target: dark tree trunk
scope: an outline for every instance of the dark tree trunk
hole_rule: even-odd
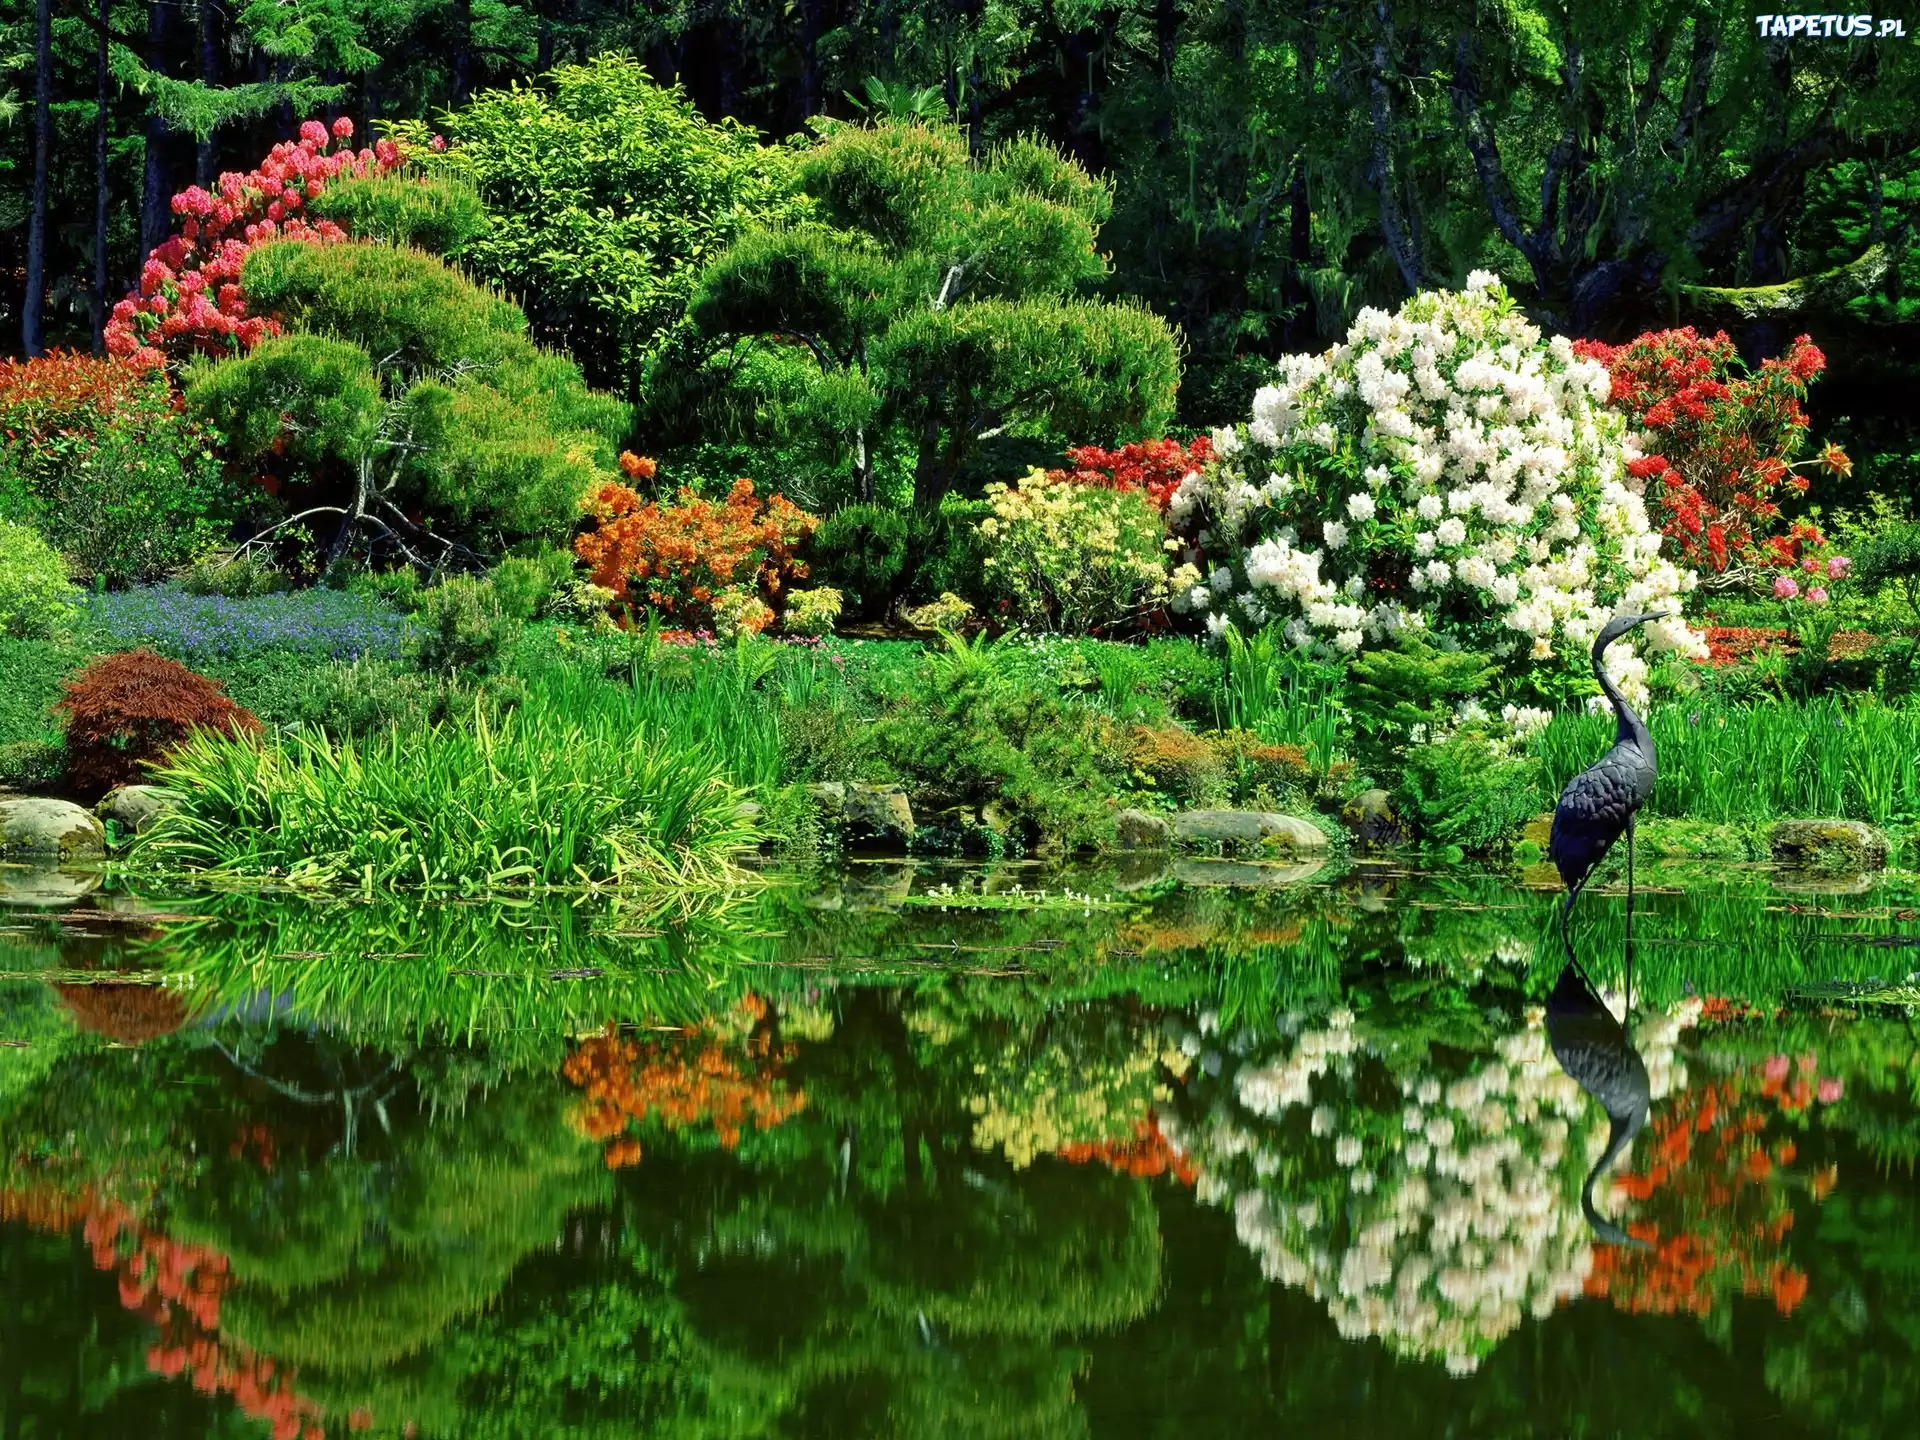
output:
[[[43,327],[46,285],[45,262],[49,172],[52,139],[51,118],[52,62],[51,35],[51,0],[36,0],[34,23],[35,86],[34,95],[34,163],[30,205],[24,292],[22,302],[22,345],[25,355],[33,357],[43,353]]]
[[[1281,300],[1290,313],[1284,325],[1288,349],[1305,349],[1313,337],[1316,325],[1312,310],[1312,297],[1305,280],[1305,273],[1311,263],[1311,216],[1307,178],[1307,160],[1304,151],[1295,157],[1289,192],[1290,223],[1288,262]]]
[[[225,18],[222,0],[199,0],[198,67],[201,83],[216,87],[221,81],[221,33]],[[205,187],[211,185],[216,175],[217,151],[213,133],[196,142],[195,184]]]
[[[1176,0],[1156,0],[1155,13],[1156,49],[1162,85],[1161,103],[1155,118],[1155,133],[1157,140],[1164,144],[1172,138],[1175,105],[1173,71],[1177,57],[1179,29],[1184,16]]]
[[[1104,147],[1099,131],[1094,73],[1094,59],[1098,37],[1094,31],[1075,31],[1062,36],[1061,51],[1066,80],[1071,89],[1071,102],[1065,125],[1069,150],[1090,173],[1099,174],[1104,170]]]
[[[104,354],[104,331],[109,311],[107,250],[109,203],[108,143],[109,133],[109,62],[108,39],[112,0],[98,0],[99,33],[96,38],[95,71],[96,86],[94,230],[92,292],[93,354]]]
[[[822,111],[823,106],[822,81],[818,50],[821,27],[820,7],[824,0],[798,0],[800,55],[801,66],[799,94],[801,124]]]
[[[535,68],[537,73],[544,74],[553,68],[555,45],[555,32],[552,18],[543,7],[537,15],[537,38]]]
[[[743,40],[741,20],[729,10],[716,24],[718,52],[718,85],[717,108],[720,116],[737,118],[741,116]]]
[[[451,100],[454,107],[465,105],[471,96],[473,77],[472,26],[471,0],[454,0],[452,20],[451,51]]]
[[[168,160],[172,130],[164,118],[150,109],[144,123],[143,187],[140,220],[140,260],[165,240],[170,227],[171,167]],[[146,63],[149,69],[163,73],[167,70],[175,5],[169,0],[149,0]]]

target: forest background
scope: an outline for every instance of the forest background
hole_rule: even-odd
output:
[[[1490,267],[1548,329],[1613,340],[1674,322],[1728,329],[1750,359],[1781,353],[1795,333],[1811,332],[1832,366],[1813,398],[1814,428],[1856,457],[1858,486],[1911,495],[1920,477],[1914,406],[1920,132],[1912,41],[1762,40],[1745,8],[1718,0],[1549,5],[1522,0],[1329,0],[1282,4],[1248,0],[549,0],[524,5],[493,0],[5,0],[1,4],[0,329],[10,350],[96,345],[110,305],[135,285],[142,258],[169,233],[175,192],[249,165],[304,118],[431,119],[481,93],[611,49],[633,54],[710,118],[731,117],[773,139],[804,137],[816,116],[920,115],[957,121],[976,151],[1031,133],[1060,145],[1112,190],[1112,216],[1100,230],[1108,297],[1133,297],[1175,324],[1185,348],[1176,425],[1198,427],[1239,418],[1277,354],[1323,349],[1359,310]]]

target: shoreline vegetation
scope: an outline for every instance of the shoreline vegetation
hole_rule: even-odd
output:
[[[1648,716],[1663,762],[1643,836],[1652,852],[1873,865],[1910,857],[1920,813],[1920,524],[1896,490],[1861,490],[1848,450],[1816,435],[1806,401],[1829,360],[1804,333],[1754,356],[1726,335],[1668,328],[1617,345],[1553,331],[1490,268],[1346,310],[1332,346],[1277,355],[1211,426],[1178,424],[1179,338],[1161,315],[1103,289],[1112,188],[1070,153],[1031,136],[981,147],[940,119],[876,113],[782,148],[706,119],[627,60],[608,55],[424,122],[307,121],[255,164],[175,196],[172,227],[106,325],[104,358],[59,351],[0,369],[0,787],[80,803],[7,812],[58,852],[237,883],[458,894],[609,889],[718,902],[757,851],[781,860],[867,851],[992,859],[1167,851],[1243,861],[1243,882],[1282,885],[1349,849],[1538,861],[1541,813],[1610,738],[1587,655],[1613,613],[1662,614],[1604,655],[1609,681]],[[656,256],[616,222],[556,230],[560,199],[645,184],[679,199],[695,177],[709,182]],[[559,246],[588,274],[654,287],[641,310],[562,283]],[[638,151],[583,144],[607,128],[648,137]],[[1778,821],[1824,822],[1787,844]]]

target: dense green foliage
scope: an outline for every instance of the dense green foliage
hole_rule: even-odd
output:
[[[117,586],[160,578],[224,538],[239,505],[235,488],[223,475],[212,434],[184,414],[163,378],[117,362],[62,355],[33,366],[0,366],[0,520],[34,525],[61,552],[74,579]]]
[[[16,639],[44,639],[61,629],[71,616],[75,596],[59,557],[33,527],[0,519],[0,637]]]
[[[447,116],[440,129],[453,144],[441,155],[426,149],[426,124],[401,128],[423,165],[471,184],[487,207],[491,224],[463,244],[463,257],[474,273],[526,298],[537,338],[572,353],[595,384],[634,393],[644,364],[683,315],[698,270],[746,223],[800,213],[785,181],[788,165],[782,153],[762,146],[749,128],[704,120],[684,96],[654,83],[638,63],[609,55],[552,72],[543,85],[498,90]]]
[[[974,159],[966,137],[947,126],[899,123],[828,126],[797,162],[797,186],[813,203],[804,218],[752,226],[702,271],[690,308],[691,335],[665,358],[650,405],[652,419],[670,426],[683,414],[704,430],[777,444],[837,442],[853,492],[870,501],[889,454],[912,455],[913,495],[927,505],[954,486],[985,436],[1129,436],[1157,432],[1169,420],[1178,379],[1178,345],[1165,323],[1141,308],[1087,298],[1083,293],[1105,275],[1096,236],[1111,207],[1111,193],[1069,158],[1030,138],[1002,144]],[[758,350],[762,365],[741,369],[742,346]]]
[[[293,330],[239,358],[197,366],[187,381],[189,403],[227,436],[230,450],[251,465],[287,468],[285,479],[315,486],[316,509],[340,515],[328,556],[338,561],[365,531],[409,559],[438,562],[454,549],[495,553],[532,536],[565,537],[588,490],[611,473],[614,447],[627,426],[621,402],[587,388],[573,362],[534,346],[519,308],[423,252],[370,243],[317,247],[289,242],[261,247],[249,257],[243,274],[250,298],[285,317]]]

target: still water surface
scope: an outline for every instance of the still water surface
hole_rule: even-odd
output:
[[[1658,872],[1639,896],[1630,1023],[1615,1023],[1627,954],[1623,897],[1592,894],[1575,931],[1588,987],[1568,989],[1548,896],[1505,877],[1364,869],[1251,891],[1173,878],[867,865],[778,883],[699,923],[596,906],[485,906],[107,891],[0,910],[0,1433],[9,1436],[894,1437],[1365,1435],[1912,1435],[1920,1414],[1920,1037],[1898,996],[1920,960],[1920,893],[1897,878],[1852,895],[1812,892],[1761,871]],[[1594,1048],[1639,1091],[1641,1128],[1608,1120]],[[1624,1128],[1619,1161],[1582,1187]]]

